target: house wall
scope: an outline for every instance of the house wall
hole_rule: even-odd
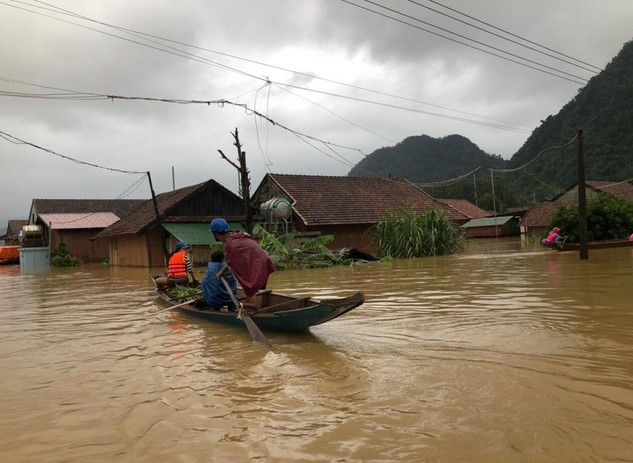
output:
[[[466,233],[469,237],[476,238],[504,236],[508,236],[511,234],[509,225],[507,223],[505,224],[496,226],[475,227],[464,229]]]
[[[366,224],[360,225],[337,225],[313,227],[309,227],[304,231],[311,232],[319,231],[321,235],[333,235],[335,240],[326,246],[333,250],[338,250],[344,248],[355,248],[371,254],[376,252],[375,246],[372,246],[371,240],[365,235],[370,226]]]
[[[146,242],[146,237],[130,234],[126,235],[122,235],[110,238],[110,262],[112,266],[136,266],[149,267],[149,257]]]
[[[147,259],[145,264],[141,264],[151,267],[165,267],[167,264],[167,257],[165,253],[163,245],[162,246],[163,241],[167,242],[168,236],[166,231],[161,227],[153,227],[144,235],[145,243],[145,250],[147,254]],[[171,248],[167,246],[167,250]]]
[[[65,242],[72,256],[81,260],[85,263],[97,263],[109,256],[108,244],[106,240],[99,240],[91,241],[90,238],[97,234],[101,229],[80,229],[76,230],[55,230],[49,231],[50,248],[53,252],[63,240]]]
[[[244,214],[244,206],[240,198],[232,194],[228,194],[227,191],[215,184],[211,184],[208,189],[178,204],[176,208],[169,213],[170,216],[239,216]]]

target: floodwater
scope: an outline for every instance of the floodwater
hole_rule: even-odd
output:
[[[147,269],[118,269],[95,265],[22,276],[19,266],[0,266],[0,461],[14,463],[217,462],[633,462],[633,249],[590,250],[588,261],[579,260],[578,254],[523,247],[519,242],[492,241],[473,243],[464,254],[331,269],[275,272],[269,283],[270,288],[303,295],[332,296],[364,290],[367,303],[345,316],[300,335],[267,333],[274,349],[252,342],[245,329],[220,326],[166,310],[154,294]]]

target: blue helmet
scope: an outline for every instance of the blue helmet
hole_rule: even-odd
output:
[[[229,228],[226,220],[222,218],[214,218],[210,224],[210,228],[211,232],[223,233],[227,232]]]
[[[185,250],[190,248],[188,244],[182,241],[177,243],[176,242],[175,249],[177,251],[184,249],[186,249]]]

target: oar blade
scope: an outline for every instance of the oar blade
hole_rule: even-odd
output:
[[[272,344],[261,331],[252,319],[246,310],[240,305],[232,291],[228,283],[224,277],[220,278],[224,285],[234,304],[239,308],[240,314],[238,318],[241,318],[245,324],[248,331],[252,339],[256,341],[260,342],[268,346],[272,347]]]
[[[255,323],[250,316],[245,310],[241,310],[241,314],[240,317],[245,324],[248,331],[254,341],[260,342],[272,348],[272,344]]]

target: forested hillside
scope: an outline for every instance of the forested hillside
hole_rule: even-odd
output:
[[[478,167],[502,167],[506,165],[507,161],[497,155],[489,155],[479,148],[468,139],[459,135],[452,135],[437,139],[424,135],[409,137],[393,147],[383,147],[373,152],[351,169],[349,176],[390,176],[407,179],[415,183],[428,183],[444,180],[462,175]]]
[[[454,135],[436,139],[423,135],[410,137],[395,146],[378,149],[351,169],[349,176],[391,176],[405,178],[415,183],[431,183],[458,177],[478,167],[496,167],[519,168],[516,172],[499,174],[494,180],[496,199],[501,208],[526,205],[532,202],[550,198],[577,182],[578,144],[576,138],[579,128],[584,130],[584,155],[587,180],[620,181],[633,178],[633,40],[624,45],[620,53],[569,102],[555,115],[546,117],[519,150],[507,162],[498,156],[485,153],[465,137]],[[490,174],[481,169],[477,178],[466,178],[462,181],[442,188],[424,189],[436,197],[463,198],[479,202],[480,207],[491,208]]]
[[[604,71],[592,78],[582,90],[554,116],[548,116],[510,160],[510,167],[519,167],[538,157],[527,169],[528,175],[512,174],[513,180],[522,191],[535,191],[538,198],[551,196],[557,191],[552,187],[565,188],[576,183],[577,173],[578,145],[575,140],[564,149],[549,149],[568,144],[577,134],[580,128],[584,134],[584,152],[586,176],[587,180],[619,181],[633,178],[633,40],[624,45],[620,52],[606,67]]]

